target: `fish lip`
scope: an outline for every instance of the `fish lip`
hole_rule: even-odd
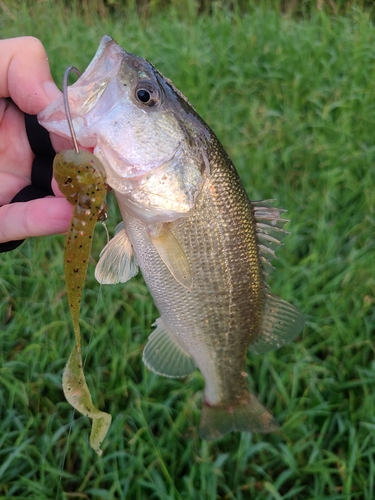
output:
[[[121,65],[122,59],[127,52],[121,47],[108,35],[104,35],[101,40],[94,56],[85,70],[72,86],[73,87],[82,85],[83,81],[85,83],[91,79],[92,75],[94,75],[94,81],[100,81],[109,82],[112,78],[113,71],[117,71],[117,67]]]
[[[82,75],[81,74],[82,77],[84,73],[91,71],[92,67],[96,65],[96,63],[101,57],[107,49],[109,45],[114,45],[115,43],[116,47],[122,48],[114,41],[114,39],[108,35],[104,35],[101,40],[98,47],[96,52],[93,58]]]

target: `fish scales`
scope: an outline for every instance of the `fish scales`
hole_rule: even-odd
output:
[[[243,392],[247,390],[247,385],[237,366],[244,366],[247,348],[259,325],[264,294],[261,289],[262,278],[256,241],[254,218],[248,198],[234,169],[224,161],[219,146],[212,137],[211,177],[206,184],[193,212],[190,216],[181,220],[172,231],[187,257],[194,277],[193,287],[191,291],[181,286],[173,277],[163,263],[139,220],[130,218],[122,206],[126,230],[131,240],[146,282],[165,325],[179,337],[184,347],[194,358],[206,381],[206,401],[212,405],[243,398]],[[204,231],[209,225],[210,231]]]
[[[160,314],[143,352],[143,361],[153,372],[170,377],[184,377],[199,367],[205,380],[200,435],[206,439],[217,439],[232,430],[270,432],[277,429],[278,423],[249,390],[245,372],[247,349],[262,355],[289,342],[303,329],[304,317],[295,307],[272,294],[265,279],[272,269],[271,262],[284,234],[282,211],[273,207],[271,202],[250,202],[233,164],[217,138],[178,89],[146,60],[125,51],[109,37],[105,35],[92,62],[69,91],[69,104],[78,141],[83,147],[92,148],[105,169],[109,186],[113,189],[123,218],[110,242],[104,247],[94,273],[102,284],[124,283],[136,274],[139,266]],[[39,115],[40,122],[49,130],[66,137],[69,133],[61,100],[53,103]]]

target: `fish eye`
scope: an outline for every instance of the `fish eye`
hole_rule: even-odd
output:
[[[151,98],[151,96],[149,92],[145,89],[140,89],[137,91],[137,95],[138,99],[139,100],[144,103],[147,103]]]
[[[135,93],[136,99],[141,103],[151,107],[158,103],[159,99],[159,95],[158,91],[153,84],[147,82],[143,82],[136,87]]]

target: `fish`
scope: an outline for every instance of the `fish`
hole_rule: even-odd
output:
[[[105,205],[105,199],[107,192],[105,171],[99,160],[91,153],[86,151],[63,150],[54,157],[53,168],[53,175],[61,192],[74,207],[70,226],[65,239],[64,256],[64,271],[68,302],[72,320],[76,343],[65,367],[63,372],[62,383],[64,394],[68,402],[81,413],[93,419],[93,424],[90,439],[90,443],[93,449],[101,456],[102,452],[100,446],[107,433],[111,423],[111,415],[98,409],[93,403],[83,370],[82,351],[79,319],[83,288],[87,272],[92,243],[92,237],[97,220],[101,218]]]
[[[125,283],[140,270],[160,315],[143,351],[143,361],[150,370],[165,377],[184,377],[199,369],[205,381],[199,430],[201,438],[208,440],[219,439],[231,431],[259,432],[266,433],[276,431],[280,424],[248,388],[246,361],[248,350],[263,355],[292,341],[304,327],[304,316],[296,307],[273,294],[267,282],[275,252],[285,235],[283,210],[273,207],[272,200],[251,202],[233,163],[214,133],[182,93],[147,60],[124,50],[110,36],[104,36],[93,59],[83,74],[69,89],[69,104],[78,141],[81,146],[90,149],[104,166],[108,184],[115,194],[122,218],[115,235],[103,249],[95,271],[96,279],[103,284]],[[40,113],[38,119],[46,129],[63,137],[70,137],[61,98]]]

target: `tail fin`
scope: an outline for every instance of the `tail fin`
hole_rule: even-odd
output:
[[[279,424],[274,418],[258,400],[254,395],[249,394],[247,400],[243,403],[236,402],[233,406],[229,405],[219,405],[211,406],[207,403],[203,403],[199,432],[202,439],[209,440],[213,440],[218,439],[233,430],[240,431],[267,433],[278,430]]]

